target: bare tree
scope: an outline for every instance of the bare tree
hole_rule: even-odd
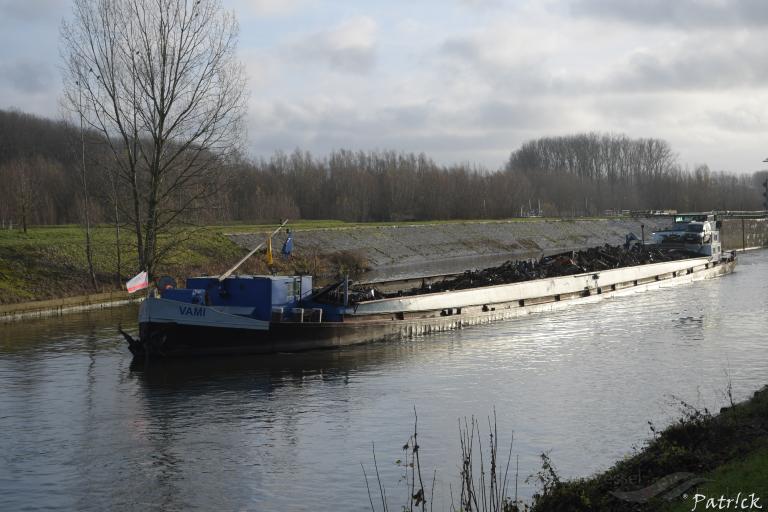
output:
[[[9,189],[13,190],[13,197],[16,208],[16,212],[23,231],[26,235],[31,218],[33,209],[35,205],[36,196],[35,192],[36,184],[34,169],[36,163],[39,163],[42,159],[34,162],[29,159],[19,159],[7,164],[8,169],[6,185],[10,185]]]
[[[174,227],[189,220],[190,210],[204,207],[204,200],[214,192],[216,171],[241,140],[246,99],[244,71],[235,54],[238,28],[234,15],[223,10],[220,0],[73,0],[73,19],[62,26],[62,53],[65,71],[65,105],[72,111],[82,115],[90,127],[100,133],[119,169],[118,174],[130,197],[130,204],[124,214],[135,232],[139,264],[152,275],[160,258],[179,232]]]
[[[85,251],[89,275],[93,289],[98,291],[98,285],[94,269],[91,226],[90,207],[90,202],[86,169],[86,149],[83,112],[81,107],[82,103],[82,93],[78,99],[78,108],[80,113],[79,120],[81,151],[81,178],[85,232]]]
[[[111,218],[115,231],[115,246],[116,266],[115,273],[116,283],[119,288],[122,284],[122,261],[121,238],[120,200],[120,192],[118,189],[118,184],[119,176],[114,166],[110,166],[110,168],[106,169],[106,173],[109,183],[108,187],[106,187],[108,199],[111,207]]]

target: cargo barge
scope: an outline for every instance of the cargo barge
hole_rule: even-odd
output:
[[[733,271],[737,261],[733,255],[722,256],[717,231],[707,225],[707,240],[687,237],[676,246],[669,242],[649,253],[647,247],[629,239],[624,250],[629,257],[632,251],[653,262],[653,253],[662,261],[615,268],[625,256],[594,249],[605,256],[598,267],[585,270],[567,253],[536,262],[522,262],[510,267],[518,274],[529,269],[545,277],[498,284],[472,283],[473,273],[431,276],[417,279],[354,284],[345,279],[323,289],[313,289],[312,276],[230,275],[188,278],[186,288],[162,287],[142,303],[139,315],[139,339],[124,334],[135,357],[165,357],[212,354],[258,354],[330,348],[382,340],[395,340],[504,320],[536,312],[555,310],[571,304],[595,301],[610,297],[721,276]],[[550,275],[557,272],[541,270],[545,263],[551,267],[555,261],[559,269],[570,268],[568,275]],[[696,226],[690,233],[704,233]]]

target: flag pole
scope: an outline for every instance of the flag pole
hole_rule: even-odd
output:
[[[220,282],[224,280],[232,274],[238,268],[254,254],[264,247],[266,242],[262,242],[255,248],[246,255],[233,266],[218,278]],[[289,221],[288,218],[281,223],[281,225],[270,234],[269,239],[276,235]]]

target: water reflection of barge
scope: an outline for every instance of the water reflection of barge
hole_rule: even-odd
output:
[[[138,340],[128,339],[134,356],[165,356],[206,354],[291,352],[385,340],[394,340],[508,319],[531,313],[552,310],[571,304],[719,276],[731,272],[736,264],[735,257],[721,257],[719,238],[711,237],[707,243],[697,244],[696,254],[688,253],[680,259],[615,268],[602,269],[510,283],[453,289],[451,284],[460,282],[456,275],[373,283],[354,287],[346,280],[320,290],[313,290],[311,276],[234,276],[189,278],[185,289],[167,288],[146,300],[140,309],[140,336]],[[666,249],[668,255],[676,249]]]

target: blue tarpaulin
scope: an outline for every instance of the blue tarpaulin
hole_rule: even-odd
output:
[[[292,252],[293,248],[293,237],[291,233],[289,233],[287,238],[284,243],[281,250],[282,254],[286,256],[290,256]]]

